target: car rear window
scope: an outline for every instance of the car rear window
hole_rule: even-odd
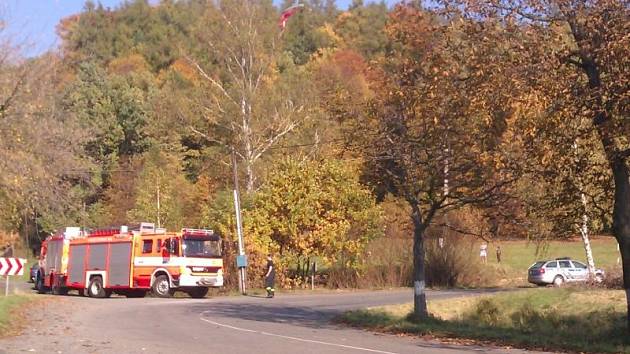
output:
[[[549,262],[546,266],[546,268],[557,268],[557,262],[553,261],[555,262]]]
[[[560,261],[559,263],[561,268],[571,268],[571,265],[569,261]]]
[[[537,262],[533,265],[532,264],[531,268],[541,268],[545,263],[545,261],[541,261]]]
[[[587,269],[586,268],[588,267],[584,264],[576,261],[573,261],[573,264],[575,268]]]

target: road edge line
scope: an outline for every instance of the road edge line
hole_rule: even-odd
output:
[[[375,353],[386,354],[397,354],[399,353],[385,351],[374,349],[353,346],[335,343],[321,341],[289,336],[260,331],[237,327],[213,321],[202,316],[209,311],[205,311],[201,313],[200,320],[210,324],[239,331],[258,334],[268,336],[275,337],[297,341],[331,346],[357,350]]]

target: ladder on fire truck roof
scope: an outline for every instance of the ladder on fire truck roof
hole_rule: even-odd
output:
[[[182,230],[182,234],[193,235],[208,236],[210,236],[214,235],[214,231],[211,229],[201,229],[187,228],[183,228]]]

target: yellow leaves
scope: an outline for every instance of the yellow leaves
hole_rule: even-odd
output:
[[[319,27],[314,31],[318,34],[323,38],[327,38],[329,43],[329,47],[335,47],[344,40],[334,31],[333,25],[327,22],[322,26]]]
[[[286,255],[331,255],[352,250],[359,250],[365,242],[379,231],[374,225],[380,220],[380,211],[369,191],[358,182],[357,172],[338,161],[300,163],[294,160],[285,160],[269,174],[260,190],[255,197],[255,209],[251,211],[247,228],[255,232],[250,232],[251,237],[271,240],[277,249],[283,249]],[[349,231],[356,230],[362,237],[356,240]],[[348,248],[348,242],[359,242]]]

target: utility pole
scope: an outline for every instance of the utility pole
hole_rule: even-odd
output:
[[[236,155],[233,147],[232,149],[232,162],[233,168],[234,188],[233,193],[237,227],[238,245],[238,252],[237,265],[239,269],[239,290],[244,296],[246,293],[246,281],[245,283],[246,275],[246,260],[243,241],[241,217],[239,195]]]
[[[160,228],[161,228],[161,224],[160,205],[160,180],[159,176],[155,179],[157,179],[156,183],[157,191],[157,227]]]

